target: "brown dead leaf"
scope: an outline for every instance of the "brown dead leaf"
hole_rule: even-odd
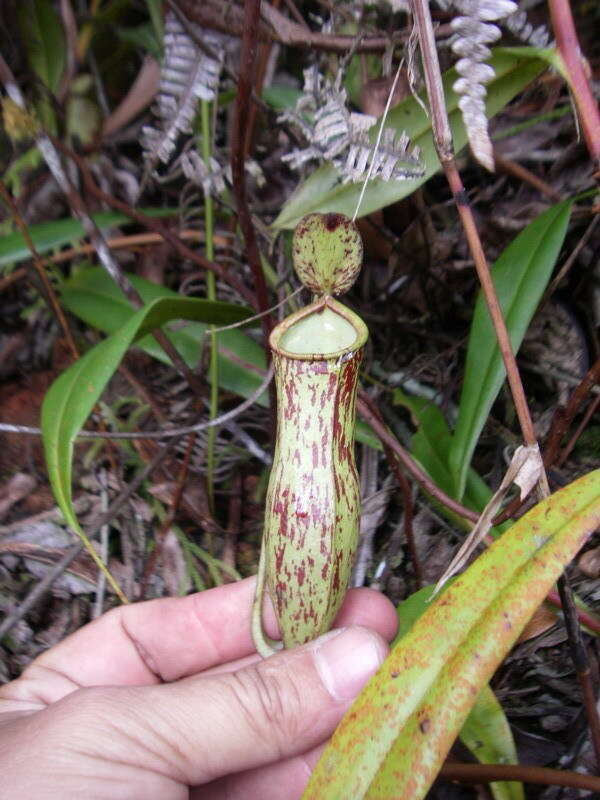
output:
[[[488,533],[492,526],[492,522],[506,494],[513,483],[520,488],[520,499],[524,500],[538,481],[543,465],[539,447],[535,446],[520,446],[515,451],[505,475],[499,487],[490,499],[477,522],[443,574],[438,581],[434,591],[434,596],[450,578],[464,567],[469,558]]]
[[[394,75],[390,75],[386,77],[372,78],[365,81],[361,89],[359,105],[363,113],[376,117],[380,117],[384,112],[387,102],[389,93],[394,81]],[[395,106],[410,95],[410,87],[406,69],[402,71],[396,84],[390,106]]]
[[[197,482],[192,485],[186,487],[181,500],[181,507],[184,512],[199,525],[202,530],[219,535],[223,535],[224,531],[211,515],[205,491],[201,483]],[[166,505],[171,505],[176,486],[173,481],[153,485],[148,491]]]
[[[556,613],[545,605],[543,605],[538,608],[529,622],[524,629],[516,644],[521,644],[530,640],[544,633],[554,626],[557,622]]]
[[[29,474],[19,472],[11,477],[6,484],[0,487],[0,521],[6,515],[12,506],[20,501],[30,493],[32,492],[36,485],[36,480]]]
[[[34,372],[22,380],[7,382],[0,387],[0,418],[5,423],[16,425],[38,426],[41,404],[46,390],[57,375],[53,371]],[[16,472],[29,472],[32,467],[43,471],[44,462],[42,446],[40,437],[30,436],[14,433],[3,433],[0,437],[0,475],[12,475]]]
[[[578,567],[587,577],[597,579],[600,575],[600,547],[595,547],[595,548],[588,550],[582,554],[578,561]]]
[[[15,558],[21,558],[26,568],[31,574],[40,579],[62,558],[76,541],[76,538],[59,525],[47,519],[28,524],[22,522],[17,525],[4,528],[0,533],[11,530],[11,535],[0,535],[0,559],[8,565],[16,563]],[[73,595],[90,593],[95,590],[98,578],[98,569],[91,557],[86,551],[82,551],[75,559],[55,584],[56,587]],[[124,585],[125,580],[131,578],[130,570],[118,560],[110,559],[109,568],[119,584]]]
[[[66,553],[68,548],[46,547],[26,542],[11,540],[0,541],[0,556],[16,556],[24,559],[25,566],[29,572],[39,579],[44,578],[49,566],[54,566]],[[57,580],[56,585],[70,594],[90,593],[95,590],[97,579],[97,568],[90,557],[86,554],[76,558],[62,576]]]
[[[127,124],[152,102],[158,90],[160,75],[160,64],[152,57],[147,55],[133,84],[125,97],[109,117],[105,120],[102,130],[102,137],[106,138]]]
[[[51,624],[44,630],[37,633],[35,639],[49,648],[54,646],[64,639],[72,625],[72,617],[70,604],[66,603],[60,603],[58,609],[54,612]]]

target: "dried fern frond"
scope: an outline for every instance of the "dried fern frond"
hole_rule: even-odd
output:
[[[225,189],[225,175],[226,169],[213,157],[210,158],[210,163],[206,164],[204,160],[195,149],[190,149],[182,153],[180,160],[181,167],[185,177],[195,185],[201,187],[205,196],[213,194],[221,194]]]
[[[145,126],[142,130],[142,143],[148,168],[153,169],[158,162],[166,163],[170,160],[180,134],[190,132],[199,99],[213,100],[217,91],[224,58],[224,41],[227,37],[222,34],[210,31],[200,31],[199,35],[206,50],[200,48],[193,40],[174,13],[169,12],[165,18],[164,52],[159,91],[155,111],[159,123],[159,127]]]
[[[493,22],[512,14],[518,9],[513,0],[454,0],[453,5],[462,13],[451,21],[451,26],[456,35],[451,45],[452,49],[460,58],[456,65],[456,69],[461,76],[454,84],[453,88],[461,96],[459,102],[471,149],[477,160],[490,171],[494,170],[493,148],[489,137],[485,103],[486,91],[485,86],[494,76],[494,70],[486,63],[492,54],[488,45],[500,38],[501,32]]]
[[[536,47],[543,48],[549,46],[551,39],[549,32],[543,24],[535,28],[529,22],[525,11],[521,10],[517,10],[504,19],[502,23],[504,27],[525,44]]]
[[[226,184],[231,185],[232,181],[231,166],[229,162],[224,165],[220,163],[215,156],[211,156],[209,165],[205,162],[196,149],[189,148],[184,151],[179,159],[179,164],[185,176],[192,184],[201,188],[205,196],[210,194],[219,195],[225,190]],[[246,159],[245,164],[245,170],[256,182],[259,187],[265,185],[265,179],[260,165],[252,159]]]
[[[517,3],[512,0],[436,0],[437,5],[446,11],[453,7],[460,13],[451,22],[454,35],[451,41],[452,50],[460,57],[455,67],[461,76],[452,87],[460,96],[459,104],[472,151],[478,161],[492,172],[494,168],[493,149],[489,136],[485,104],[486,90],[485,86],[494,76],[494,72],[487,62],[492,54],[489,45],[501,37],[501,32],[495,22],[501,22],[504,27],[525,43],[537,47],[547,47],[550,38],[544,25],[535,28],[528,22],[526,13],[518,8]],[[407,0],[385,0],[394,11],[405,10]]]
[[[419,160],[418,148],[409,149],[410,142],[406,134],[398,134],[392,129],[385,129],[378,150],[375,154],[368,133],[377,120],[374,116],[350,112],[347,105],[347,93],[341,86],[341,72],[334,83],[325,80],[316,67],[311,65],[304,73],[304,91],[293,111],[285,111],[278,120],[292,122],[301,132],[309,145],[302,150],[297,149],[281,158],[296,169],[311,160],[326,161],[333,164],[338,170],[344,183],[361,181],[371,168],[371,177],[378,177],[384,180],[401,179],[421,176],[425,170]]]
[[[405,132],[397,132],[389,128],[384,128],[378,148],[373,153],[373,146],[367,134],[360,135],[350,144],[344,165],[338,165],[338,158],[333,161],[343,175],[343,182],[357,182],[363,179],[370,169],[370,179],[379,178],[385,181],[407,179],[422,175],[424,170],[418,159],[418,153],[416,148],[409,154],[410,139]]]

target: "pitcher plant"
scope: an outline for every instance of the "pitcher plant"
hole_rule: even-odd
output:
[[[267,492],[264,529],[251,631],[258,652],[266,658],[282,645],[266,637],[262,623],[262,606],[265,586],[271,599],[279,625],[283,647],[292,647],[313,639],[329,629],[345,596],[356,549],[359,529],[360,493],[354,454],[355,404],[359,370],[369,330],[361,318],[332,297],[350,289],[360,270],[362,259],[362,241],[355,224],[342,214],[311,214],[299,221],[293,240],[294,267],[302,283],[318,297],[309,305],[286,318],[272,331],[269,342],[274,364],[278,413],[274,458]]]

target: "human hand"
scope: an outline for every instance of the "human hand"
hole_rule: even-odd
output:
[[[396,614],[390,601],[370,589],[350,590],[335,625],[344,627],[294,650],[283,651],[263,662],[255,653],[250,634],[250,612],[255,582],[253,578],[198,594],[122,606],[103,615],[36,659],[20,678],[0,688],[0,770],[3,796],[12,798],[122,800],[179,800],[185,798],[219,800],[291,800],[300,796],[323,745],[359,691],[382,662],[396,627]],[[275,617],[270,609],[264,614],[267,633],[276,636]]]

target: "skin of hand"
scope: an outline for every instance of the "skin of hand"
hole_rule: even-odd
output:
[[[292,800],[300,797],[324,744],[353,700],[384,659],[396,628],[396,613],[390,601],[370,589],[350,590],[333,631],[306,645],[262,660],[255,653],[250,634],[250,615],[255,579],[251,578],[194,595],[144,602],[114,609],[39,656],[17,680],[0,687],[0,771],[4,798],[115,800],[237,800]],[[265,628],[271,637],[277,635],[273,609],[265,608]]]

